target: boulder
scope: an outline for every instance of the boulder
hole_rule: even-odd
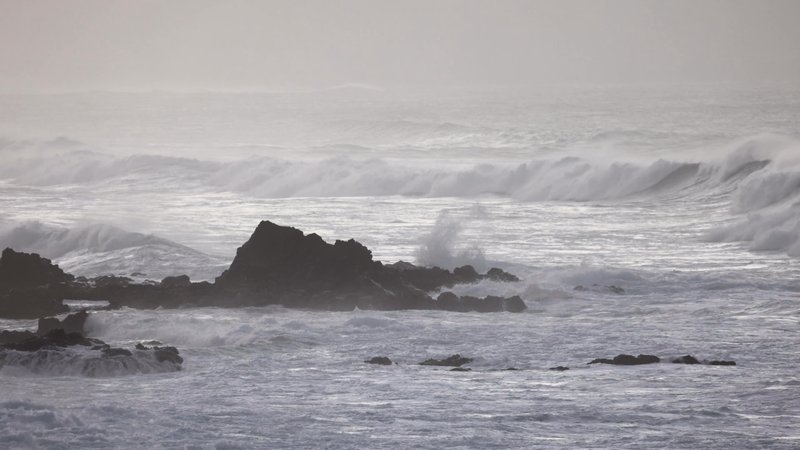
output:
[[[163,288],[168,288],[166,289],[175,288],[183,288],[188,287],[192,284],[188,275],[180,275],[178,276],[168,276],[161,280],[160,285]]]
[[[556,366],[548,369],[548,370],[555,371],[564,371],[569,370],[569,367],[563,366]]]
[[[674,359],[673,358],[672,363],[681,364],[700,364],[700,362],[696,358],[691,355],[686,355]]]
[[[518,277],[514,275],[504,271],[498,268],[490,268],[485,277],[493,281],[506,282],[517,282],[521,280]]]
[[[708,363],[709,365],[724,366],[735,366],[737,365],[735,361],[717,360],[713,360]]]
[[[377,356],[364,361],[364,362],[368,364],[385,365],[391,365],[394,363],[388,357],[382,356]]]
[[[468,364],[474,360],[471,358],[462,357],[460,354],[456,354],[444,359],[439,360],[431,358],[419,363],[420,365],[441,366],[459,367],[465,364]]]
[[[36,334],[40,335],[45,335],[53,330],[60,329],[67,333],[77,333],[84,334],[84,328],[85,322],[88,317],[88,313],[84,310],[82,311],[68,315],[61,321],[55,318],[40,318],[38,322],[38,328]]]
[[[637,356],[634,356],[626,354],[620,354],[612,359],[604,358],[599,358],[587,363],[590,364],[594,364],[598,363],[602,364],[623,365],[639,365],[656,363],[660,362],[660,358],[658,356],[641,354]]]

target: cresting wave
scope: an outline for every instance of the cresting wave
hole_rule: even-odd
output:
[[[84,150],[75,151],[76,142],[66,139],[51,142],[46,150],[10,159],[0,170],[0,179],[7,188],[20,187],[104,190],[117,188],[122,182],[131,189],[143,191],[168,188],[176,192],[228,192],[259,198],[393,196],[480,198],[484,196],[500,196],[527,202],[548,201],[602,202],[620,200],[652,203],[657,206],[671,201],[718,205],[729,209],[733,221],[708,231],[703,239],[718,242],[748,241],[752,250],[784,251],[794,256],[800,255],[800,206],[800,143],[794,138],[772,135],[759,135],[730,144],[727,148],[709,149],[704,160],[690,160],[678,154],[657,159],[623,157],[607,160],[593,157],[584,150],[579,156],[485,163],[473,157],[469,163],[444,162],[431,155],[400,160],[388,158],[359,159],[344,155],[312,160],[294,160],[254,157],[236,161],[206,161],[168,156],[140,155],[117,157]]]
[[[69,228],[53,226],[36,221],[31,221],[8,225],[0,231],[0,248],[8,247],[21,251],[36,253],[53,260],[68,272],[89,277],[111,274],[129,276],[135,279],[141,278],[160,279],[166,276],[187,273],[194,279],[211,279],[220,273],[226,262],[221,258],[211,256],[181,244],[152,235],[123,230],[110,224],[84,224]]]
[[[255,157],[234,161],[206,161],[171,156],[137,155],[118,157],[90,151],[70,151],[72,143],[61,151],[41,152],[9,159],[0,170],[0,179],[9,185],[40,187],[70,185],[102,185],[122,180],[135,185],[136,181],[162,183],[180,187],[210,188],[267,198],[374,196],[469,197],[497,195],[525,201],[591,201],[654,196],[678,192],[714,191],[722,185],[742,188],[733,204],[736,211],[760,201],[773,202],[794,192],[800,165],[794,155],[800,143],[788,137],[762,135],[731,144],[727,149],[708,151],[709,157],[703,160],[685,158],[678,152],[671,158],[648,159],[621,156],[611,160],[593,157],[583,148],[580,155],[555,158],[538,158],[523,162],[512,159],[504,163],[484,162],[479,158],[467,158],[468,164],[437,159],[436,155],[418,156],[403,159],[387,158],[358,159],[347,156],[346,151],[337,156],[312,160],[295,160]],[[764,168],[771,174],[767,186],[746,178]],[[767,195],[754,195],[750,190],[772,189]]]

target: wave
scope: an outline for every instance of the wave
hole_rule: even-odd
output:
[[[166,185],[187,189],[209,189],[241,193],[264,198],[373,196],[470,197],[497,195],[524,201],[593,201],[681,193],[690,189],[711,191],[723,185],[739,182],[766,168],[785,167],[798,144],[790,139],[777,136],[758,136],[735,144],[702,160],[682,157],[678,154],[672,159],[643,160],[639,158],[606,159],[601,157],[577,156],[536,159],[522,162],[511,160],[499,163],[494,159],[439,160],[427,157],[358,159],[346,155],[310,160],[295,160],[257,157],[234,161],[203,161],[195,159],[152,155],[117,157],[86,151],[13,157],[0,168],[0,178],[8,184],[39,187],[69,185],[112,186],[124,181],[127,185],[160,187]],[[793,175],[770,181],[771,186],[783,182],[783,190],[775,194],[780,196],[797,187],[797,178]],[[740,202],[749,203],[754,201],[741,194]]]
[[[109,274],[126,275],[136,279],[143,278],[160,279],[168,275],[186,274],[195,279],[212,279],[220,274],[226,265],[227,261],[166,239],[152,235],[126,231],[109,224],[89,224],[68,228],[47,225],[37,221],[7,225],[0,233],[0,248],[10,247],[20,251],[37,253],[51,259],[69,273],[90,277]]]

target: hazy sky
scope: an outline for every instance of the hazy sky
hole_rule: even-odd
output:
[[[124,0],[0,0],[0,91],[110,89],[154,89],[319,87],[350,83],[365,83],[386,86],[401,84],[467,84],[605,83],[706,81],[759,82],[800,82],[800,0],[538,0],[520,1],[414,0],[278,1]]]

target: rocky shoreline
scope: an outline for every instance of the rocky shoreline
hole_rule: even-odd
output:
[[[168,277],[159,282],[135,284],[130,279],[111,275],[88,279],[67,274],[49,260],[36,254],[28,254],[5,249],[0,260],[0,317],[16,319],[30,319],[66,313],[68,309],[63,303],[63,299],[107,300],[111,308],[128,307],[145,309],[196,306],[234,307],[276,305],[294,308],[348,311],[356,308],[382,310],[424,309],[454,311],[501,312],[523,312],[527,307],[520,297],[460,297],[447,290],[434,298],[428,293],[463,283],[472,283],[487,279],[502,282],[519,281],[517,277],[496,267],[481,275],[471,266],[463,266],[450,271],[436,267],[421,267],[403,261],[388,265],[372,259],[371,251],[355,240],[326,242],[316,234],[305,234],[297,229],[263,221],[258,226],[248,241],[239,248],[231,265],[213,282],[193,282],[185,275]]]

